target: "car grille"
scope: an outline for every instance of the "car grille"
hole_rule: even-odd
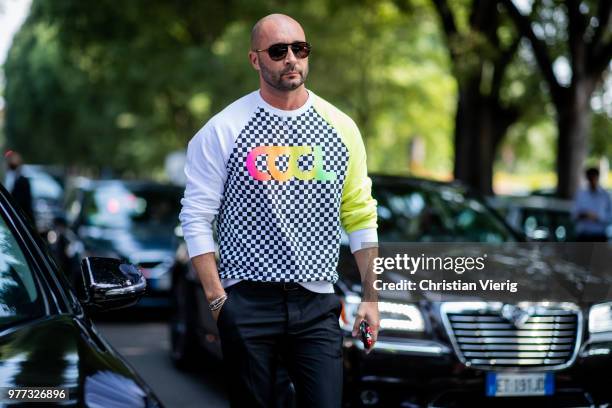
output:
[[[582,317],[580,310],[571,304],[549,305],[544,306],[531,304],[527,307],[514,308],[514,310],[529,310],[522,321],[503,316],[502,309],[504,305],[497,303],[467,302],[469,303],[448,303],[443,305],[442,312],[445,325],[459,359],[468,366],[485,368],[530,367],[541,369],[561,369],[571,364],[577,355],[580,339],[576,333],[581,333]]]

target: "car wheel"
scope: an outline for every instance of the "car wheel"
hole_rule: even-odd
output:
[[[198,366],[199,360],[203,354],[198,342],[196,332],[197,307],[194,292],[184,277],[180,276],[175,281],[173,286],[172,301],[172,316],[170,321],[171,351],[171,357],[174,364],[177,368],[184,370],[192,370]]]

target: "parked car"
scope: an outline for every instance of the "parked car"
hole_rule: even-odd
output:
[[[33,202],[33,209],[36,222],[36,227],[40,235],[44,235],[53,228],[55,218],[63,215],[63,210],[64,190],[56,170],[50,169],[46,167],[37,165],[24,165],[22,169],[22,174],[28,179],[30,183]]]
[[[501,303],[494,295],[480,298],[474,294],[445,301],[425,293],[415,296],[407,291],[393,296],[380,292],[381,327],[377,345],[367,356],[361,342],[350,335],[355,313],[361,297],[360,275],[349,249],[347,236],[343,236],[338,267],[339,279],[334,288],[344,303],[340,323],[344,333],[344,399],[347,406],[394,407],[555,406],[588,406],[610,402],[612,398],[609,386],[612,382],[612,316],[610,304],[591,305],[581,301],[582,287],[567,273],[554,273],[560,264],[546,264],[553,275],[539,279],[540,285],[528,285],[534,280],[532,263],[541,261],[511,250],[499,256],[499,266],[512,265],[505,273],[526,283],[525,294],[531,294],[534,299],[544,299],[553,288],[573,293],[576,299],[568,302],[532,302],[528,311],[523,310],[523,304]],[[373,175],[373,194],[378,202],[378,234],[381,243],[491,243],[503,248],[505,243],[519,243],[525,239],[510,227],[483,199],[460,184],[435,182],[410,178]],[[183,243],[178,248],[173,273],[173,317],[171,321],[171,356],[177,366],[184,367],[198,361],[198,356],[222,358],[217,329]],[[526,316],[520,329],[502,312],[503,308]],[[595,310],[598,320],[596,325],[588,320]]]
[[[171,277],[169,271],[172,265],[176,248],[176,241],[174,231],[179,214],[183,188],[176,186],[147,181],[101,180],[97,181],[81,179],[66,194],[67,223],[82,242],[84,256],[108,256],[124,259],[140,267],[147,281],[148,287],[147,295],[140,301],[139,306],[167,306],[169,302],[168,297],[171,285]]]
[[[503,215],[510,226],[532,240],[556,242],[571,242],[575,240],[574,223],[571,217],[572,201],[546,196],[523,196],[519,197],[503,196],[487,197],[487,202],[495,209]]]
[[[109,310],[133,305],[145,291],[146,281],[136,267],[116,259],[84,258],[78,287],[73,287],[57,268],[40,237],[17,212],[5,189],[0,186],[0,386],[4,391],[0,397],[0,406],[25,406],[24,402],[9,398],[8,389],[31,387],[58,387],[66,390],[65,398],[58,405],[76,407],[161,407],[161,403],[140,377],[100,334],[88,316],[91,310]],[[49,400],[39,406],[50,406]]]
[[[548,197],[552,198],[556,197],[556,192],[557,194],[556,188],[539,188],[541,189],[536,189],[532,191],[531,190],[530,196]]]

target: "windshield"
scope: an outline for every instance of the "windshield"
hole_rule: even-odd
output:
[[[0,217],[0,328],[14,323],[18,321],[35,318],[44,315],[45,311],[39,288],[34,277],[34,274],[15,238],[3,219]]]
[[[102,186],[93,191],[87,192],[84,202],[84,220],[86,225],[110,228],[120,228],[124,229],[136,227],[174,227],[177,222],[182,194],[182,189],[178,188],[161,186],[152,186],[148,188],[138,188],[128,189],[125,185],[117,184]]]
[[[35,198],[40,198],[58,201],[60,201],[63,194],[63,190],[60,184],[50,176],[44,173],[38,172],[30,172],[26,175],[30,183],[32,196]]]
[[[432,186],[428,188],[409,185],[382,186],[378,185],[373,188],[373,194],[378,202],[378,232],[380,239],[389,242],[487,242],[496,243],[516,240],[514,235],[483,203],[476,199],[468,196],[458,188],[449,186]]]

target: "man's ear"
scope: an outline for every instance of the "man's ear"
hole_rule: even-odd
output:
[[[259,65],[258,55],[257,53],[253,51],[249,51],[248,56],[250,62],[253,68],[257,71],[259,71],[260,70]]]

